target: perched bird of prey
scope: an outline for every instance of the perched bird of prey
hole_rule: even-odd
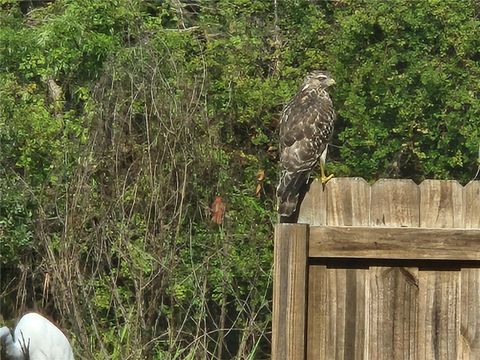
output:
[[[329,95],[327,91],[328,87],[336,83],[328,72],[315,70],[307,75],[297,93],[284,107],[280,124],[280,158],[281,174],[279,184],[277,188],[278,208],[280,217],[290,217],[296,210],[300,192],[309,179],[309,175],[316,163],[320,158],[321,179],[323,184],[333,176],[326,177],[324,170],[325,159],[327,151],[327,146],[332,134],[336,115]]]

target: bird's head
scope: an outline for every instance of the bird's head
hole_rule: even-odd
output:
[[[314,70],[307,75],[304,81],[304,85],[308,85],[318,87],[327,88],[330,86],[335,84],[335,80],[332,78],[330,73],[326,71]]]

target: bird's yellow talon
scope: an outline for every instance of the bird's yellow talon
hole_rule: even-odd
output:
[[[330,180],[330,179],[334,177],[334,174],[331,174],[328,176],[325,175],[325,166],[323,162],[321,160],[320,165],[320,178],[319,178],[323,186],[324,185]]]
[[[330,174],[329,176],[322,176],[320,179],[322,183],[322,184],[326,184],[328,181],[334,177],[334,174]]]

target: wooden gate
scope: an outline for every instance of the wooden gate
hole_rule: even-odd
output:
[[[474,181],[463,187],[456,181],[427,180],[418,185],[410,180],[380,180],[371,185],[359,178],[337,178],[328,182],[324,192],[320,183],[313,183],[301,206],[298,224],[278,224],[275,231],[273,325],[272,344],[272,356],[273,360],[398,359],[432,360],[443,359],[480,360],[480,181]]]

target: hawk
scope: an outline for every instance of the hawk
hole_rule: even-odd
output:
[[[324,171],[324,167],[328,143],[332,135],[336,116],[331,99],[327,91],[328,87],[336,83],[328,72],[315,70],[307,75],[297,93],[284,107],[280,123],[280,158],[281,174],[279,184],[277,188],[278,208],[280,217],[289,217],[295,212],[301,190],[308,181],[310,173],[317,162],[320,158],[321,179],[323,183],[327,182],[333,175],[326,177]]]

